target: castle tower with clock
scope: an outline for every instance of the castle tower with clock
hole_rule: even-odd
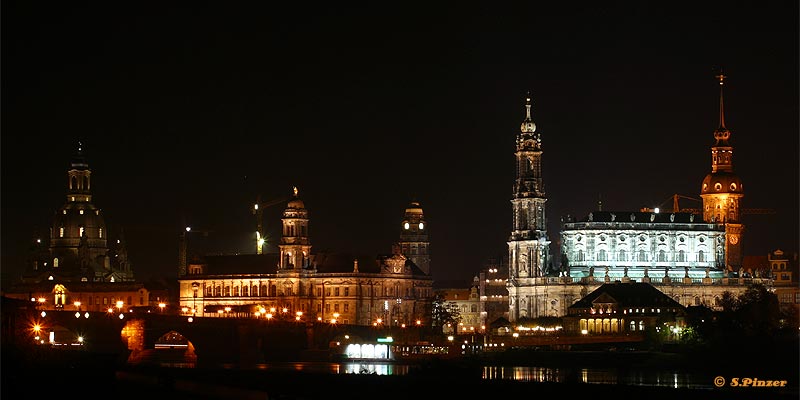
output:
[[[741,241],[744,227],[740,219],[740,201],[744,197],[742,181],[733,171],[733,148],[729,142],[731,132],[725,127],[723,95],[724,80],[726,76],[721,73],[717,77],[720,85],[719,114],[719,126],[714,132],[715,144],[711,147],[712,169],[710,173],[706,175],[702,183],[701,196],[703,203],[703,219],[707,222],[725,225],[725,262],[728,270],[738,270],[742,265],[743,254]]]
[[[405,210],[399,242],[400,252],[410,260],[422,271],[427,275],[431,275],[430,262],[430,245],[428,231],[428,227],[425,220],[424,214],[419,202],[413,200]]]

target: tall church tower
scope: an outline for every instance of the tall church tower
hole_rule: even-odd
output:
[[[308,227],[309,225],[308,212],[305,207],[303,202],[298,196],[298,191],[296,187],[293,188],[293,198],[289,201],[283,214],[282,223],[282,235],[279,246],[280,254],[280,270],[293,269],[300,269],[307,268],[310,264],[310,254],[311,246]]]
[[[547,272],[550,254],[549,249],[550,242],[547,238],[545,212],[545,204],[546,200],[541,168],[542,146],[540,134],[536,132],[536,126],[531,117],[531,99],[529,93],[526,99],[526,115],[516,139],[516,178],[513,189],[513,196],[511,201],[513,210],[513,228],[508,242],[509,250],[509,279],[543,277]]]
[[[399,244],[401,249],[401,253],[410,260],[426,274],[430,276],[430,245],[428,233],[428,229],[420,203],[416,201],[412,201],[405,211],[401,229]]]
[[[719,109],[719,126],[714,132],[715,144],[711,147],[712,169],[710,173],[706,175],[702,183],[701,196],[703,203],[703,217],[706,222],[725,224],[725,263],[729,269],[738,270],[742,265],[743,254],[741,241],[744,227],[740,219],[740,201],[744,197],[742,181],[733,171],[733,148],[729,143],[731,132],[725,127],[723,93],[724,81],[726,77],[721,71],[717,78],[720,86]]]

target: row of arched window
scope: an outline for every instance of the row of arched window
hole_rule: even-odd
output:
[[[650,261],[649,258],[649,252],[644,250],[640,250],[637,252],[630,254],[624,250],[619,250],[615,261],[625,262],[629,261],[646,262]],[[669,256],[665,250],[659,250],[656,256],[656,262],[669,262]],[[689,261],[686,252],[683,250],[679,250],[675,255],[675,262],[685,262]],[[606,250],[602,249],[597,251],[596,261],[609,261],[609,254]],[[576,250],[574,258],[574,262],[582,262],[587,261],[586,253],[582,250]],[[697,253],[697,262],[705,262],[707,257],[703,250],[699,250]]]

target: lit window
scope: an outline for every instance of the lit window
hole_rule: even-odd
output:
[[[103,236],[103,228],[99,228],[99,238],[102,238]]]
[[[424,229],[424,225],[421,221],[419,224],[419,229],[422,230]]]
[[[62,238],[64,237],[64,227],[60,227],[59,230],[59,237]]]
[[[79,236],[82,237],[83,237],[84,233],[84,227],[80,227],[79,230]]]
[[[82,215],[84,214],[84,210],[79,210],[79,214]]]
[[[59,260],[56,256],[56,258],[54,258],[53,262],[54,268],[60,267],[59,266]]]
[[[410,228],[410,224],[407,222],[405,223],[404,224],[404,229],[408,230]]]

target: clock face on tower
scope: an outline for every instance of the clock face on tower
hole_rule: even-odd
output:
[[[736,235],[731,235],[729,238],[730,245],[731,244],[736,245],[738,242],[738,236]]]

